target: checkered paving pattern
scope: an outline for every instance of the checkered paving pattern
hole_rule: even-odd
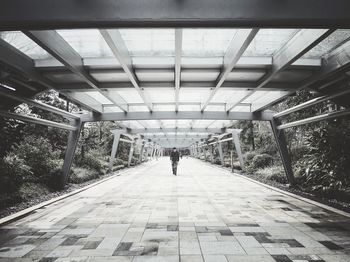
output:
[[[316,262],[327,261],[331,262],[350,261],[350,219],[270,189],[195,159],[182,159],[179,164],[177,176],[172,175],[170,161],[167,157],[140,166],[80,193],[40,209],[26,217],[0,228],[0,262],[9,261],[40,261],[44,262],[83,261],[129,261],[236,262],[258,261],[263,262]]]

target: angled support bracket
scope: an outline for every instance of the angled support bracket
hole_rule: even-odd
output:
[[[289,154],[286,141],[286,138],[283,130],[279,129],[276,128],[281,124],[279,120],[275,118],[273,118],[270,122],[271,127],[276,141],[277,146],[283,165],[287,178],[288,182],[292,185],[295,185],[295,179],[292,168],[290,155]]]
[[[67,144],[67,148],[65,154],[64,162],[62,170],[62,175],[60,183],[61,188],[62,187],[66,184],[68,180],[71,167],[74,157],[76,148],[78,143],[81,130],[84,124],[80,119],[75,119],[70,122],[76,126],[76,130],[72,130],[69,135]]]

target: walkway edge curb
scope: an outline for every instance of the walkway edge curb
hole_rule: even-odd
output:
[[[10,223],[26,216],[30,214],[36,210],[49,205],[56,202],[74,195],[86,190],[99,184],[126,173],[130,171],[135,167],[131,167],[133,168],[128,168],[119,173],[115,173],[112,175],[101,180],[95,182],[86,186],[73,191],[55,198],[51,199],[33,206],[22,210],[13,214],[4,217],[0,219],[0,227]],[[134,166],[137,167],[142,167],[142,165],[137,165],[139,166]]]
[[[350,218],[350,213],[346,212],[319,202],[303,197],[300,196],[290,192],[271,186],[255,180],[246,176],[235,173],[230,172],[230,170],[220,166],[215,166],[199,159],[196,159],[203,162],[211,166],[228,172],[232,175],[234,175],[250,181],[270,189],[278,192],[295,198],[308,203],[322,208],[344,216]]]

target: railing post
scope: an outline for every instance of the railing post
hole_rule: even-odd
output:
[[[276,117],[269,121],[276,141],[277,146],[283,165],[287,178],[288,182],[292,185],[295,185],[295,179],[291,163],[291,159],[288,150],[286,140],[286,138],[283,130],[278,130],[276,126],[280,125],[280,122]]]
[[[78,128],[74,131],[70,131],[67,143],[67,146],[65,154],[64,162],[62,170],[62,174],[61,178],[59,182],[60,184],[59,186],[63,188],[65,184],[66,184],[68,180],[71,167],[74,157],[76,149],[78,143],[81,130],[84,124],[80,119],[76,120],[71,120],[71,122]]]
[[[143,158],[143,154],[145,146],[145,142],[142,142],[141,149],[140,150],[139,163],[142,163]]]

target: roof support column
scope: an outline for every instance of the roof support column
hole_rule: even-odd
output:
[[[130,146],[128,160],[128,167],[130,167],[133,155],[134,149],[134,143],[130,143]]]
[[[219,142],[218,141],[217,146],[219,154],[220,162],[223,167],[224,164],[224,159],[223,155],[222,144]]]
[[[243,156],[241,148],[240,141],[239,137],[242,130],[233,130],[232,133],[233,140],[240,164],[240,165],[243,171],[245,168],[244,163]]]
[[[72,163],[74,158],[75,152],[78,142],[82,127],[83,127],[84,123],[80,120],[71,120],[71,121],[77,128],[76,130],[72,131],[71,130],[68,138],[67,147],[65,154],[64,162],[62,170],[62,176],[60,182],[59,180],[60,185],[58,186],[63,187],[65,187],[64,186],[68,180],[69,175]]]
[[[138,159],[139,163],[142,163],[143,159],[143,155],[145,147],[145,142],[143,141],[141,146],[139,160]]]
[[[109,165],[109,170],[112,170],[114,161],[116,157],[118,146],[121,134],[125,131],[119,130],[113,130],[114,138],[113,142],[111,155]]]
[[[291,163],[291,159],[288,150],[285,135],[283,130],[276,129],[279,124],[280,126],[280,121],[277,119],[272,119],[270,122],[271,127],[274,135],[277,147],[279,152],[288,181],[291,185],[295,185],[295,180],[293,172]]]

